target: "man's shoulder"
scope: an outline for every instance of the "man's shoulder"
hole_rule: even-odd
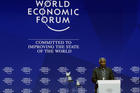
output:
[[[106,67],[107,70],[112,71],[112,69],[108,67]]]
[[[93,69],[94,71],[99,70],[99,67],[96,67]]]

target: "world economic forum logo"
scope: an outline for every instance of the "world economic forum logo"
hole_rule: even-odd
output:
[[[140,71],[140,67],[138,66],[132,66],[130,69],[131,71],[135,73],[139,73]]]
[[[51,93],[51,90],[47,88],[42,88],[40,91],[40,93]]]
[[[51,80],[48,78],[44,78],[44,77],[40,79],[40,82],[45,85],[48,85]]]
[[[81,74],[85,74],[85,73],[87,70],[87,68],[83,67],[77,67],[75,70]]]
[[[72,6],[72,2],[71,2],[67,0],[36,0],[35,3],[35,7],[33,8],[28,8],[28,12],[27,10],[29,16],[35,16],[35,19],[34,19],[37,24],[42,23],[46,25],[48,29],[53,30],[51,31],[61,32],[65,31],[69,29],[70,29],[70,25],[73,18],[74,17],[80,16],[79,15],[79,9],[77,8],[73,8]]]
[[[56,80],[63,85],[66,85],[68,80],[66,77],[61,77],[58,79]]]
[[[50,68],[46,67],[41,67],[40,70],[43,74],[48,74],[50,72]]]
[[[80,84],[83,85],[86,83],[87,79],[82,77],[78,77],[77,80],[77,82],[78,80]]]
[[[122,67],[113,67],[112,70],[118,74],[122,74],[121,73],[123,69]]]
[[[130,80],[134,83],[136,84],[140,84],[140,77],[132,77]]]
[[[12,78],[5,78],[4,77],[3,82],[8,85],[12,85],[14,81]]]
[[[21,70],[22,72],[26,74],[30,74],[32,70],[30,67],[23,67]]]
[[[6,93],[14,93],[14,90],[12,89],[5,89],[1,92]]]
[[[134,87],[129,90],[133,93],[140,93],[140,88],[138,87]]]
[[[12,74],[14,70],[12,67],[4,67],[3,70],[6,74]]]
[[[24,89],[20,91],[23,93],[32,93],[32,90],[31,89],[24,88]]]
[[[66,67],[62,67],[64,66],[60,67],[57,69],[60,73],[65,74],[66,74],[67,71],[68,73],[69,69]]]
[[[69,90],[66,88],[61,88],[57,91],[60,93],[69,93]]]

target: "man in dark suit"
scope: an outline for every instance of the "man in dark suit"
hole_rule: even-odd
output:
[[[114,78],[114,76],[112,70],[110,68],[106,67],[106,59],[102,57],[99,59],[99,64],[101,65],[93,70],[92,78],[92,82],[95,83],[95,93],[97,93],[98,83],[97,85],[97,80],[113,80]]]

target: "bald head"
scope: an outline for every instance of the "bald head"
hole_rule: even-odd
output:
[[[101,67],[105,67],[106,65],[106,59],[104,57],[100,57],[102,58],[99,58],[99,63]]]

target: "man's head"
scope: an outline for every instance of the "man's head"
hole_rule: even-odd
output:
[[[99,60],[99,63],[101,67],[105,67],[106,65],[106,59],[103,57],[102,56]]]

